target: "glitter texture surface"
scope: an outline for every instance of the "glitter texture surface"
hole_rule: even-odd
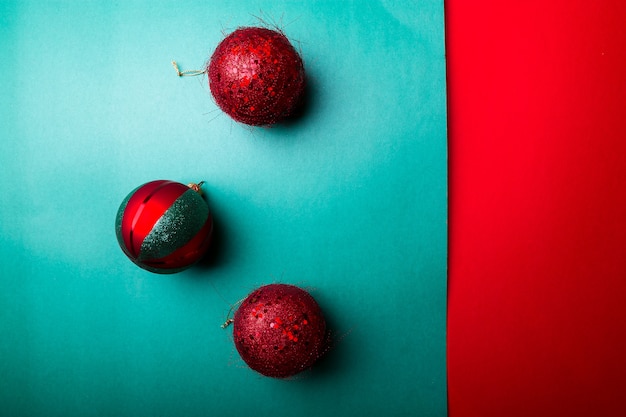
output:
[[[207,204],[199,194],[183,184],[171,181],[159,180],[147,183],[132,191],[121,204],[116,217],[116,235],[121,248],[128,257],[140,267],[155,273],[172,273],[184,270],[200,259],[209,247],[212,229],[212,218]]]
[[[250,368],[266,376],[280,378],[292,376],[311,367],[324,352],[327,346],[327,338],[326,323],[321,310],[317,303],[309,293],[293,285],[281,284],[271,284],[259,288],[250,294],[242,303],[234,316],[234,337],[235,345],[240,355]]]
[[[302,59],[283,33],[274,30],[252,27],[245,27],[237,30],[230,34],[218,45],[207,66],[210,87],[213,97],[220,108],[235,120],[250,125],[272,125],[292,114],[300,102],[305,88],[305,74]]]
[[[162,258],[172,253],[174,249],[182,247],[188,242],[201,230],[209,215],[208,206],[199,194],[188,188],[167,210],[159,219],[144,240],[141,246],[139,260],[148,259],[155,259]]]

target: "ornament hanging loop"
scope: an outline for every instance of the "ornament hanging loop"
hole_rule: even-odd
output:
[[[226,329],[228,326],[234,322],[234,318],[232,316],[233,312],[237,306],[238,307],[245,299],[246,298],[239,300],[236,304],[231,306],[227,315],[227,318],[225,322],[220,326],[222,329]]]
[[[180,71],[180,70],[177,63],[173,59],[172,64],[173,66],[176,71],[178,76],[180,77],[187,76],[196,76],[205,74],[206,70],[196,70]]]
[[[188,187],[192,189],[194,191],[200,194],[202,194],[202,192],[201,188],[204,183],[204,181],[200,181],[199,183],[192,183],[188,184]]]

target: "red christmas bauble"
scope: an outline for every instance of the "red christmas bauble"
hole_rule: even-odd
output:
[[[205,253],[209,246],[212,231],[213,221],[207,204],[200,194],[200,187],[195,184],[185,185],[174,181],[158,180],[142,185],[131,192],[120,205],[116,218],[115,228],[118,242],[123,251],[135,264],[149,271],[157,273],[172,273],[184,270],[199,260]]]
[[[300,103],[305,87],[305,73],[302,59],[284,34],[278,31],[256,27],[245,27],[236,30],[225,38],[218,46],[207,65],[210,90],[216,102],[221,109],[235,120],[250,125],[271,125],[291,115]]]
[[[325,320],[318,304],[308,292],[293,285],[281,284],[271,284],[259,288],[251,293],[242,303],[235,314],[233,321],[234,327],[234,340],[237,351],[250,368],[266,376],[280,378],[289,377],[311,367],[326,350],[328,340]]]

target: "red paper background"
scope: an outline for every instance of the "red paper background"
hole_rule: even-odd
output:
[[[447,0],[446,25],[448,63],[450,170],[450,253],[448,341],[449,407],[450,417],[483,416],[626,416],[626,1],[475,1]]]

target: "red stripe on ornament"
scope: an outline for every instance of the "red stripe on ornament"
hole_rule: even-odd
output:
[[[188,187],[180,183],[164,180],[159,180],[150,182],[139,188],[129,200],[125,210],[122,222],[122,234],[126,248],[134,258],[138,257],[143,241],[150,232],[156,223],[171,206],[184,192],[188,190]]]
[[[210,243],[213,229],[213,220],[210,212],[203,226],[193,238],[184,245],[165,257],[154,260],[144,261],[145,264],[153,268],[172,269],[181,268],[192,264],[200,259],[206,251]]]

